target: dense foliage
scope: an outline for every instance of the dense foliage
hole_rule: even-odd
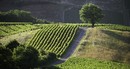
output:
[[[37,20],[29,13],[31,12],[20,10],[9,10],[11,11],[4,12],[0,12],[0,22],[35,22]]]
[[[99,21],[103,18],[103,14],[101,9],[97,6],[91,3],[83,5],[83,7],[81,9],[79,15],[80,13],[80,17],[81,21],[87,23],[85,22],[89,22],[92,23],[92,27],[94,27],[94,24]]]
[[[15,64],[12,57],[12,51],[9,49],[3,46],[0,46],[0,69],[9,69],[10,68],[11,69],[16,68]]]
[[[44,24],[49,23],[51,22],[48,21],[43,19],[39,19],[35,17],[34,18],[31,14],[31,12],[22,10],[16,10],[18,9],[14,10],[10,10],[5,12],[1,12],[0,10],[0,22],[23,22],[30,23],[28,22],[39,23],[43,23],[41,24],[46,23]]]
[[[45,50],[40,51],[42,50],[37,50],[34,48],[30,46],[27,47],[23,45],[18,45],[19,43],[15,40],[13,41],[12,41],[7,45],[9,46],[0,46],[0,52],[1,50],[0,55],[0,69],[6,69],[4,68],[9,69],[23,69],[36,68],[44,66],[48,64],[49,64],[57,59],[56,56],[56,54],[48,52],[43,51]],[[18,46],[13,46],[16,44]]]
[[[20,45],[16,40],[12,40],[14,41],[10,41],[6,46],[6,48],[8,48],[12,50],[13,52],[13,49]]]
[[[77,26],[69,25],[44,25],[42,30],[38,31],[31,40],[28,45],[33,47],[37,49],[44,49],[46,51],[52,52],[58,55],[59,56],[61,56],[66,50],[70,45],[73,39],[78,28]]]
[[[38,61],[39,59],[38,58],[39,54],[37,50],[32,47],[30,47],[18,46],[18,47],[14,49],[12,59],[13,57],[14,62],[16,62],[16,65],[20,68],[24,69],[31,68],[36,68],[38,65]]]

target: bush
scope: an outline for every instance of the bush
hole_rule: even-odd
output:
[[[48,56],[48,60],[52,60],[51,61],[56,59],[56,54],[52,53],[49,53]]]
[[[43,51],[45,50],[40,50],[39,53],[40,54],[39,57],[40,61],[39,59],[40,64],[39,62],[40,65],[45,65],[49,64],[53,62],[57,59],[56,56],[56,54],[48,52]]]
[[[46,66],[46,65],[51,63],[52,62],[56,59],[56,54],[52,53],[46,52],[43,50],[41,50],[39,51],[34,48],[30,46],[27,47],[19,44],[16,40],[11,41],[7,46],[0,46],[0,69],[23,69],[36,68],[42,66]]]
[[[28,69],[26,68],[30,69],[28,68],[34,68],[38,66],[38,58],[39,54],[37,50],[32,47],[30,47],[18,46],[15,50],[14,48],[13,54],[13,58],[16,63],[16,65],[20,67],[22,69]]]
[[[45,20],[40,19],[36,19],[36,22],[34,23],[43,24],[48,24],[50,22]]]
[[[27,67],[27,69],[32,68],[34,68],[47,65],[52,62],[56,59],[56,55],[53,53],[46,52],[42,50],[40,51],[38,51],[32,47],[18,46],[15,50],[14,48],[13,54],[13,58],[16,63],[17,66],[22,69],[26,69]]]
[[[3,46],[0,46],[0,69],[16,69],[17,67],[16,68],[15,63],[12,58],[12,54],[11,50]]]
[[[13,49],[20,45],[16,40],[14,40],[10,42],[6,45],[6,48],[8,48],[12,50],[13,52]]]

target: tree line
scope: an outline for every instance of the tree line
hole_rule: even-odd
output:
[[[0,10],[0,22],[27,22],[40,23],[50,23],[48,21],[41,19],[39,19],[31,15],[31,12],[22,10],[14,9],[16,10],[10,10],[5,12],[1,12]]]

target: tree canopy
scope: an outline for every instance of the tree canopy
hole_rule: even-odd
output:
[[[79,12],[80,16],[80,20],[85,23],[90,22],[88,23],[92,23],[92,26],[93,28],[95,23],[100,21],[103,17],[104,16],[102,12],[102,9],[98,7],[98,6],[91,3],[83,5],[80,11]]]
[[[45,66],[55,61],[57,58],[56,54],[49,52],[44,51],[44,49],[42,49],[38,50],[33,47],[29,46],[25,46],[20,44],[15,40],[14,40],[10,42],[5,46],[0,46],[0,69],[25,69],[36,68],[40,67]]]

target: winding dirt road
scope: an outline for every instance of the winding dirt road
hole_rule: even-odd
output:
[[[57,61],[52,64],[52,66],[55,65],[60,64],[64,62],[68,59],[69,59],[69,58],[74,52],[80,42],[80,41],[85,34],[85,33],[87,29],[87,27],[80,27],[76,34],[75,38],[71,44],[71,45],[68,49],[66,53]]]

